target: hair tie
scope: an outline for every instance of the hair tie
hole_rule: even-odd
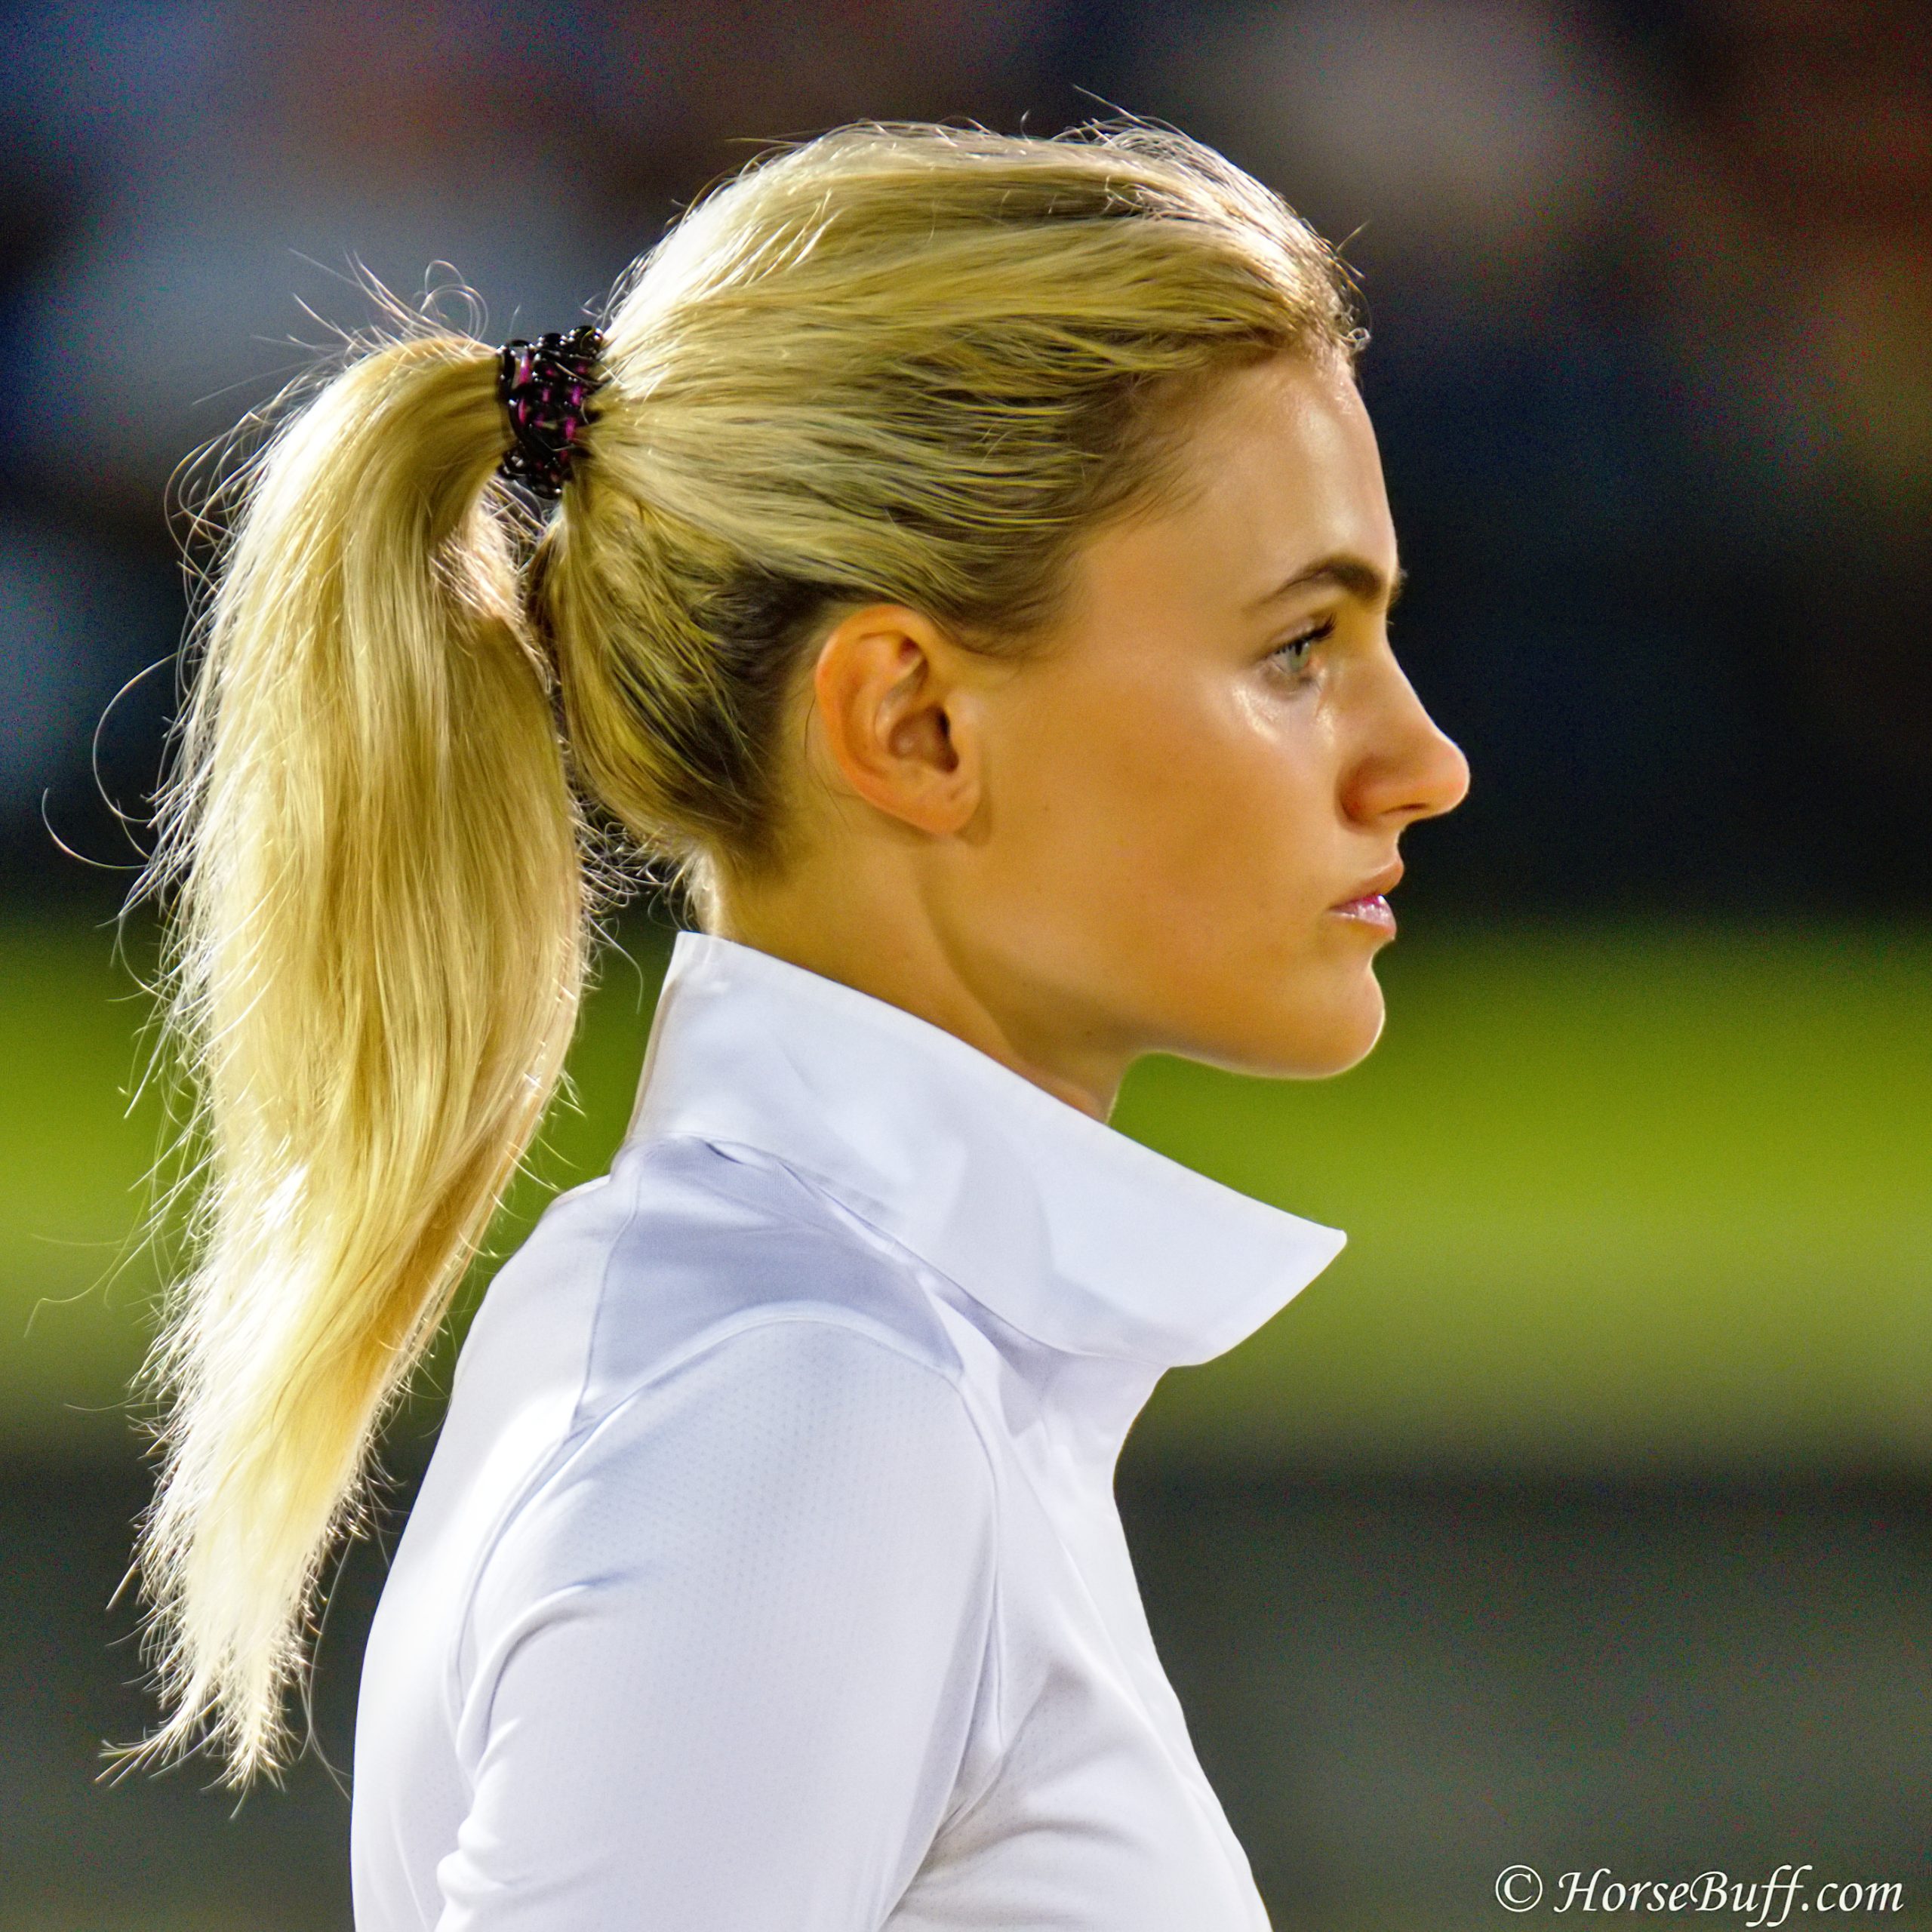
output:
[[[500,474],[522,484],[540,497],[559,498],[586,424],[593,414],[587,405],[605,378],[598,365],[606,340],[595,326],[586,324],[566,334],[546,333],[534,343],[518,339],[509,341],[500,351],[498,392],[509,419],[514,441],[500,463]]]

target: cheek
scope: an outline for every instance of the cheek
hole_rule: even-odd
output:
[[[1282,934],[1300,932],[1308,916],[1332,903],[1333,844],[1337,820],[1333,751],[1312,705],[1295,709],[1254,703],[1231,706],[1234,716],[1203,764],[1197,804],[1198,838],[1193,857],[1204,891],[1213,892],[1223,918],[1237,925],[1244,915]]]
[[[1104,919],[1131,928],[1161,927],[1162,952],[1175,958],[1192,937],[1210,952],[1242,946],[1244,933],[1276,934],[1325,903],[1327,837],[1334,816],[1327,752],[1307,714],[1272,712],[1233,691],[1176,685],[1171,678],[1158,685],[1131,685],[1066,703],[1056,712],[1056,745],[1036,746],[1029,767],[1040,779],[1032,799],[1038,838],[1028,841],[1063,894],[1088,903]]]

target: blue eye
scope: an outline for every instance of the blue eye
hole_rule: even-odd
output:
[[[1334,625],[1332,619],[1278,645],[1270,654],[1270,660],[1290,672],[1297,672],[1304,668],[1308,657],[1314,647],[1332,634]]]

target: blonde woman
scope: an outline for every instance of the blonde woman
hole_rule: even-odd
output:
[[[366,349],[285,426],[254,469],[218,583],[154,884],[176,893],[174,1017],[205,1100],[202,1244],[157,1363],[174,1401],[165,1472],[143,1546],[172,1710],[156,1749],[210,1737],[240,1779],[273,1763],[320,1565],[353,1509],[371,1432],[432,1333],[559,1078],[614,829],[688,892],[631,1127],[608,1176],[560,1198],[488,1289],[367,1652],[355,1754],[352,1860],[361,1932],[844,1932],[879,1926],[1229,1932],[1267,1921],[1150,1641],[1111,1492],[1122,1438],[1164,1370],[1228,1349],[1307,1283],[1343,1238],[1183,1171],[1106,1125],[1125,1069],[1151,1050],[1277,1076],[1332,1074],[1371,1048],[1402,830],[1458,802],[1467,773],[1391,656],[1386,618],[1400,574],[1343,275],[1325,245],[1266,190],[1178,134],[1128,127],[1048,141],[919,127],[848,128],[765,160],[701,203],[629,278],[602,327],[503,349],[431,328]]]

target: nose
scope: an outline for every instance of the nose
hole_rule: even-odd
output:
[[[1399,667],[1391,661],[1392,688],[1373,731],[1349,774],[1345,801],[1349,816],[1359,822],[1401,825],[1451,811],[1466,797],[1471,780],[1468,761],[1459,746],[1435,723]]]

